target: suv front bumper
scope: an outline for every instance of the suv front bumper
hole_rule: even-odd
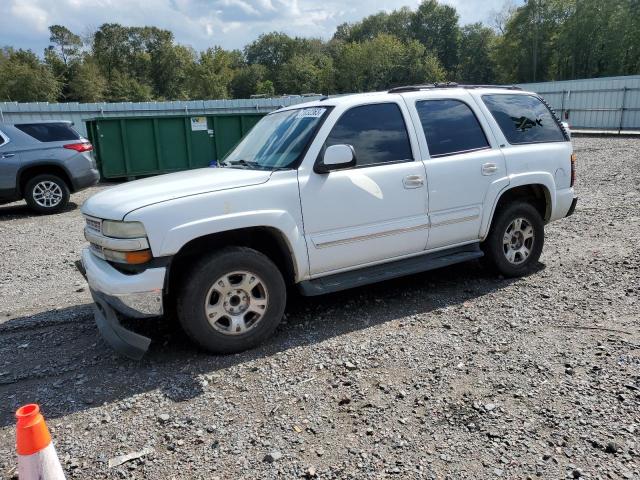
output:
[[[143,318],[159,316],[163,314],[163,304],[162,300],[166,268],[150,268],[138,274],[124,274],[115,269],[107,262],[92,254],[89,247],[83,250],[81,259],[76,265],[87,281],[95,303],[94,312],[95,319],[100,332],[106,341],[117,351],[129,357],[137,359],[141,358],[147,350],[150,343],[150,339],[124,328],[118,318],[118,313],[130,318]]]

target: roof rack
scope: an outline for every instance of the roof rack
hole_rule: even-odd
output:
[[[443,82],[439,83],[436,83],[420,85],[412,85],[395,87],[388,90],[388,93],[398,93],[418,91],[430,89],[445,88],[463,88],[467,89],[484,88],[496,88],[512,90],[523,90],[519,87],[514,85],[482,85],[460,84],[453,82]]]

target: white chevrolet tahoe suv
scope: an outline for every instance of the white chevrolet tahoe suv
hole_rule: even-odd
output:
[[[86,277],[96,305],[95,316],[102,335],[117,350],[136,359],[144,354],[151,340],[122,326],[119,316],[137,318],[162,315],[170,306],[193,341],[213,353],[237,352],[257,345],[273,332],[284,314],[288,286],[295,285],[303,295],[317,295],[432,269],[484,256],[503,276],[525,275],[538,260],[544,244],[544,225],[572,214],[577,200],[574,195],[575,159],[568,131],[538,95],[511,87],[436,85],[398,87],[386,92],[340,96],[284,108],[266,115],[216,168],[205,168],[153,177],[117,186],[92,196],[81,208],[86,218],[85,237],[90,242],[77,266]]]

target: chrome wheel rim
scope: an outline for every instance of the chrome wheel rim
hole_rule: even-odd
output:
[[[526,218],[518,217],[511,222],[507,227],[503,236],[503,252],[507,260],[512,264],[516,265],[524,263],[529,257],[532,251],[535,239],[534,228]]]
[[[47,208],[55,207],[62,201],[63,195],[62,188],[56,182],[46,180],[48,181],[42,181],[36,184],[33,190],[33,199],[39,206]]]
[[[226,335],[239,335],[244,334],[256,327],[266,312],[268,305],[268,291],[264,282],[258,275],[247,271],[235,271],[226,274],[217,279],[209,289],[205,299],[205,312],[210,325],[218,331]]]

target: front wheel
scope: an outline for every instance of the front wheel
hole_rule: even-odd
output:
[[[522,276],[529,272],[537,262],[542,252],[544,241],[544,223],[538,211],[530,203],[518,202],[502,209],[497,213],[488,236],[482,246],[487,258],[496,269],[505,276],[512,277]]]
[[[252,249],[241,247],[233,247],[223,249],[207,258],[197,265],[179,294],[177,305],[178,318],[187,335],[195,342],[212,353],[234,353],[254,347],[269,337],[282,319],[286,302],[286,286],[280,271],[268,257]]]

